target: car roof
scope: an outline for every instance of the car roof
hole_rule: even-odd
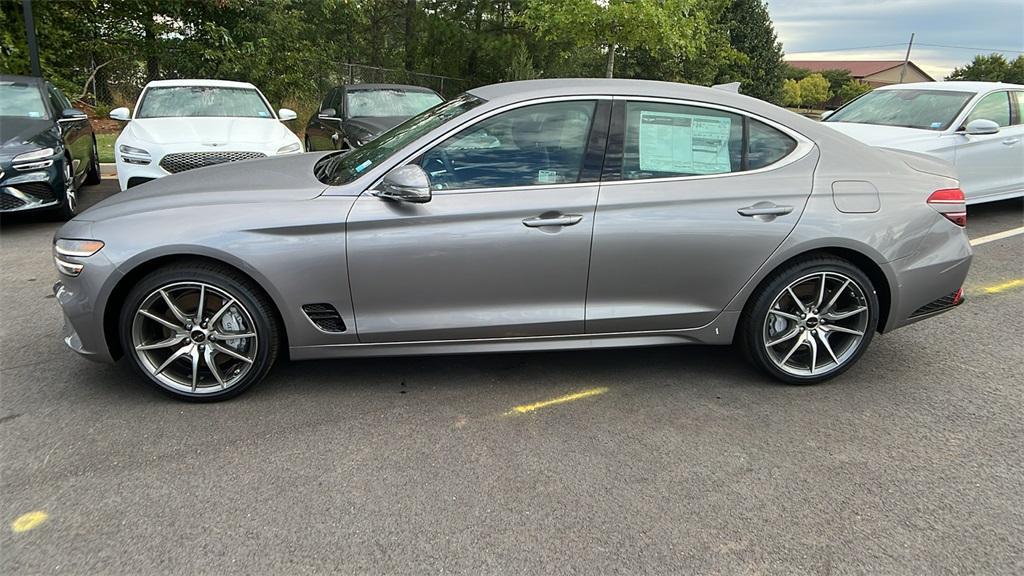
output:
[[[878,90],[905,89],[922,90],[940,90],[966,92],[976,93],[999,89],[1019,89],[1024,88],[1023,85],[998,82],[968,81],[940,81],[936,82],[921,82],[887,85],[875,89]]]
[[[252,83],[223,80],[205,79],[174,79],[172,80],[158,80],[149,82],[146,87],[174,87],[197,86],[223,87],[240,88],[257,89]]]
[[[397,84],[358,83],[356,84],[348,84],[336,87],[343,88],[349,91],[370,90],[403,90],[413,92],[436,93],[435,91],[429,88],[421,86]]]
[[[45,81],[42,77],[15,75],[8,75],[0,75],[0,81],[9,82],[15,82],[33,84],[43,84]]]

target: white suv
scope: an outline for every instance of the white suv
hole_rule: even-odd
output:
[[[944,159],[955,165],[968,203],[978,203],[1024,196],[1024,86],[990,82],[945,81],[891,85],[875,89],[822,118],[827,125],[870,145],[924,153]]]
[[[262,93],[250,83],[213,80],[166,80],[150,82],[144,89],[133,113],[127,108],[117,108],[111,112],[110,118],[128,123],[117,139],[115,153],[119,184],[122,190],[170,174],[201,167],[229,162],[303,152],[300,140],[282,123],[297,118],[294,111],[282,108],[275,113]]]

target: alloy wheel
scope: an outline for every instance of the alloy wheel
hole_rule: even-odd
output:
[[[66,160],[64,168],[65,194],[67,205],[67,212],[73,216],[77,211],[77,192],[75,186],[73,173],[70,160]]]
[[[220,393],[238,384],[252,369],[256,360],[258,337],[253,317],[239,299],[222,288],[203,282],[177,282],[155,289],[142,300],[132,321],[131,341],[140,365],[156,380],[172,390],[193,395],[204,395]]]
[[[763,344],[770,360],[782,371],[798,377],[818,377],[842,367],[856,354],[864,339],[872,312],[862,287],[852,278],[842,273],[827,271],[806,275],[789,284],[776,296],[765,318],[762,334]]]

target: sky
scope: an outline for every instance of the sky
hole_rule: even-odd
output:
[[[767,0],[776,31],[788,60],[903,60],[911,32],[916,33],[910,59],[936,80],[940,80],[957,67],[967,63],[977,54],[1005,50],[1004,54],[1009,60],[1024,53],[1024,0]],[[933,46],[928,44],[964,47],[968,49]]]

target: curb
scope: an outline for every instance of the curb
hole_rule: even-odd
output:
[[[100,163],[100,172],[101,176],[116,176],[116,163]]]

